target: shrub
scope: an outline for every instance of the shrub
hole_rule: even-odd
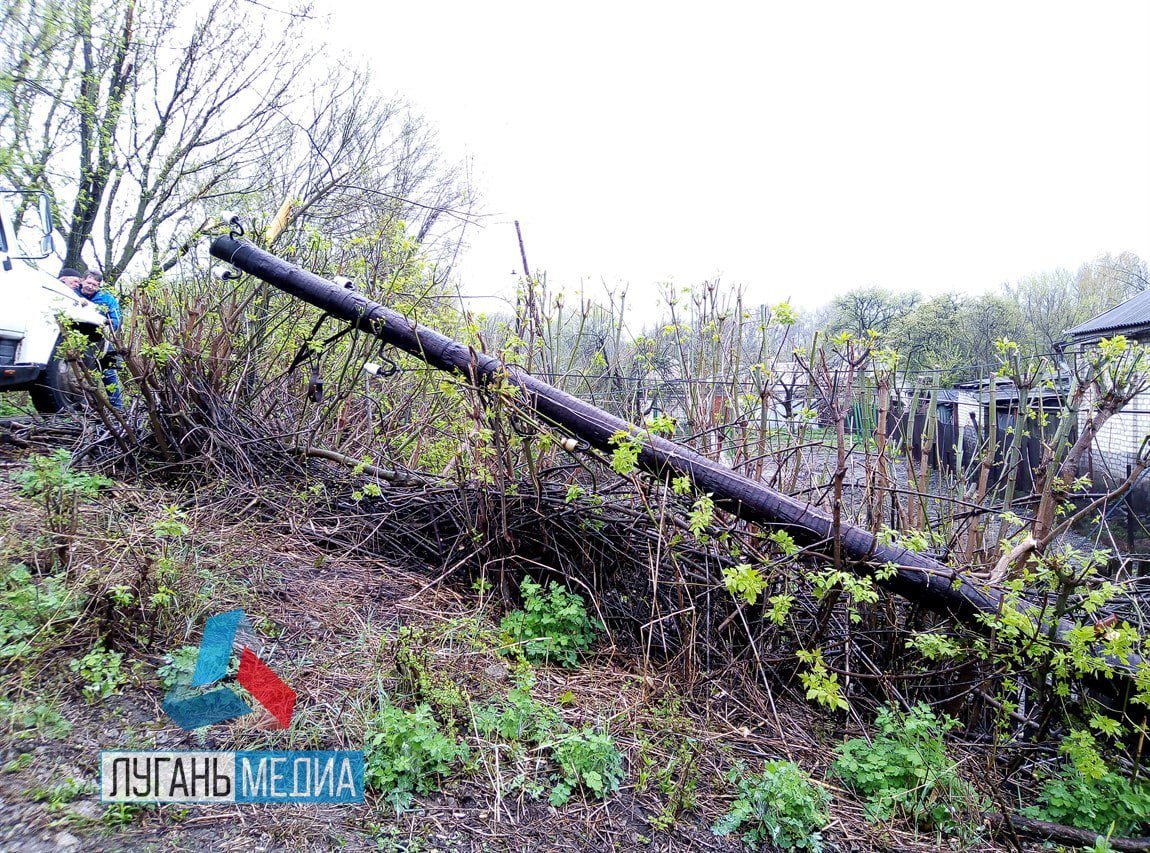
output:
[[[553,757],[560,769],[555,786],[550,796],[551,805],[558,806],[566,804],[575,788],[582,784],[598,797],[603,798],[618,789],[623,777],[622,759],[611,736],[589,728],[565,737],[554,746]]]
[[[48,455],[35,454],[28,458],[29,468],[14,475],[14,479],[20,484],[22,494],[37,501],[44,511],[48,530],[53,534],[53,542],[61,565],[67,566],[72,541],[77,533],[79,505],[85,500],[95,497],[101,488],[113,485],[112,481],[102,476],[76,472],[71,467],[71,454],[67,450],[59,449]]]
[[[831,770],[865,799],[866,814],[872,819],[889,819],[897,816],[927,828],[954,830],[964,827],[963,816],[979,807],[977,795],[971,786],[957,775],[955,765],[948,759],[941,735],[959,724],[950,716],[938,720],[926,704],[918,704],[904,716],[890,708],[883,708],[875,719],[879,734],[870,742],[860,738],[852,739],[840,746]]]
[[[756,847],[768,844],[785,849],[821,850],[821,829],[828,823],[830,795],[792,761],[766,761],[761,773],[748,775],[744,764],[740,763],[730,771],[726,781],[736,785],[738,795],[726,814],[713,825],[712,830],[716,835],[727,835],[741,830],[744,842]]]
[[[381,793],[398,812],[408,807],[415,793],[426,794],[436,789],[441,778],[449,774],[457,760],[467,759],[467,746],[444,734],[428,706],[424,704],[410,712],[385,703],[374,717],[369,720],[365,732],[365,785]]]
[[[1023,810],[1027,816],[1101,833],[1121,836],[1140,835],[1150,823],[1150,785],[1145,782],[1133,783],[1111,770],[1098,779],[1084,776],[1069,764],[1057,775],[1046,781],[1039,795],[1039,804]]]
[[[509,614],[501,621],[501,628],[513,642],[519,644],[525,657],[535,663],[556,663],[571,667],[578,665],[578,655],[589,648],[597,630],[603,630],[602,624],[588,617],[582,596],[567,591],[553,580],[544,595],[543,587],[528,577],[522,583],[523,609]]]

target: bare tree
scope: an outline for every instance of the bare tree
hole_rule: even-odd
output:
[[[921,298],[917,293],[896,293],[880,287],[863,287],[849,291],[835,298],[832,304],[834,309],[833,328],[839,331],[850,331],[860,338],[865,337],[868,331],[873,331],[881,335],[889,331],[894,321],[915,307]]]
[[[476,199],[465,190],[459,168],[443,166],[431,127],[401,100],[378,95],[368,72],[335,68],[299,98],[285,124],[263,140],[259,183],[265,188],[265,215],[277,211],[264,231],[268,244],[297,245],[299,235],[317,231],[334,244],[347,244],[357,236],[372,237],[355,255],[363,267],[353,271],[372,281],[389,277],[418,246],[421,257],[450,258],[463,227],[473,221],[470,211]],[[409,250],[393,251],[405,241],[409,243]]]
[[[60,0],[43,6],[30,4],[5,20],[6,66],[13,83],[5,90],[10,115],[1,128],[9,155],[2,164],[6,178],[19,188],[42,189],[51,196],[66,243],[65,264],[79,265],[88,249],[108,275],[118,276],[142,255],[151,269],[165,269],[207,207],[250,188],[244,181],[260,148],[255,143],[282,123],[294,83],[311,58],[299,37],[300,17],[289,15],[274,36],[255,26],[241,26],[248,10],[240,0],[185,4],[179,0]]]

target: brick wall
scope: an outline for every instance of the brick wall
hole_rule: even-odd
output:
[[[1150,392],[1146,392],[1135,397],[1125,409],[1112,417],[1103,427],[1096,438],[1095,445],[1100,453],[1109,456],[1133,455],[1137,452],[1146,436],[1150,433]],[[1085,408],[1079,415],[1080,430],[1089,418],[1089,412]]]

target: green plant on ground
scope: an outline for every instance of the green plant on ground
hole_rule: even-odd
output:
[[[35,454],[28,458],[29,468],[15,474],[14,478],[21,487],[21,493],[39,503],[45,514],[46,525],[53,538],[53,544],[61,565],[67,566],[72,542],[78,529],[79,507],[82,502],[96,496],[101,488],[113,485],[113,481],[103,476],[78,472],[72,469],[71,453],[63,449],[58,449],[47,455]]]
[[[131,803],[113,803],[108,806],[101,818],[102,822],[111,829],[121,829],[137,822],[144,808],[155,808],[151,805],[143,805]]]
[[[468,698],[453,674],[435,664],[431,648],[435,636],[424,628],[407,626],[399,629],[395,650],[395,668],[401,690],[409,694],[414,701],[426,703],[445,720],[449,728],[454,732],[456,718],[467,707]]]
[[[478,732],[487,737],[498,736],[510,741],[519,741],[539,744],[547,741],[564,730],[565,724],[556,708],[541,703],[532,696],[531,690],[535,679],[529,674],[520,678],[516,686],[503,697],[480,706],[475,711],[475,725]]]
[[[92,783],[69,778],[68,780],[51,787],[37,787],[29,790],[29,796],[33,801],[46,803],[48,811],[57,811],[61,809],[67,804],[92,791],[93,787]]]
[[[408,807],[414,794],[426,794],[436,789],[441,779],[449,774],[457,761],[466,759],[468,752],[466,745],[445,734],[434,717],[429,706],[424,704],[409,712],[385,702],[376,714],[366,722],[364,743],[365,761],[364,785],[382,794],[398,813]]]
[[[185,645],[177,649],[165,657],[165,663],[156,669],[157,675],[162,685],[166,690],[170,690],[180,685],[190,685],[195,668],[199,652],[198,646]]]
[[[694,810],[698,805],[697,790],[702,777],[696,765],[705,748],[695,734],[695,721],[686,713],[684,699],[669,687],[650,711],[650,716],[639,724],[639,745],[634,766],[635,794],[641,794],[654,788],[663,798],[659,811],[649,819],[650,827],[668,833],[682,814]]]
[[[850,739],[836,750],[837,757],[830,770],[864,798],[866,814],[873,820],[884,820],[896,817],[911,821],[921,827],[946,831],[963,831],[968,824],[967,817],[978,812],[982,804],[972,786],[958,775],[956,765],[947,756],[941,735],[956,727],[959,722],[949,717],[937,718],[927,705],[919,703],[905,715],[885,706],[876,717],[877,736],[870,742],[861,738]]]
[[[523,609],[510,613],[502,619],[500,627],[512,642],[520,646],[525,657],[533,663],[555,663],[570,667],[576,666],[580,654],[588,649],[597,631],[603,630],[603,624],[589,617],[582,596],[567,591],[553,580],[547,590],[530,578],[525,578],[521,586]]]
[[[697,805],[697,790],[699,779],[695,766],[700,750],[700,744],[696,738],[670,732],[665,732],[652,743],[643,738],[639,755],[640,767],[636,775],[635,792],[641,793],[653,785],[665,799],[659,812],[650,819],[651,827],[663,831],[669,831],[681,814],[693,810]]]
[[[1150,784],[1142,781],[1135,783],[1109,769],[1101,778],[1091,778],[1083,775],[1071,765],[1066,765],[1059,774],[1047,779],[1039,794],[1039,804],[1023,810],[1027,816],[1104,834],[1113,834],[1119,836],[1142,835],[1150,824]]]
[[[48,700],[32,703],[0,698],[0,716],[6,723],[9,734],[14,740],[27,739],[59,740],[66,737],[72,731],[72,724],[61,716],[54,704]]]
[[[93,703],[112,696],[127,679],[127,673],[123,671],[123,653],[108,651],[99,647],[95,647],[82,658],[72,660],[68,667],[74,672],[78,672],[84,683],[83,692],[88,701]]]
[[[778,760],[765,762],[762,772],[749,774],[744,763],[739,763],[727,774],[727,781],[736,786],[737,796],[726,814],[713,825],[712,830],[717,836],[739,832],[746,843],[753,846],[772,845],[781,849],[803,849],[818,851],[822,848],[821,831],[830,819],[829,806],[831,798],[827,791],[818,785],[797,765],[789,761]]]
[[[560,770],[550,797],[551,804],[558,807],[567,803],[574,790],[581,784],[598,797],[603,798],[618,789],[623,777],[622,758],[610,735],[587,728],[568,735],[554,745],[553,756]]]
[[[20,753],[17,757],[5,763],[2,769],[3,773],[17,773],[31,765],[34,759],[32,753]]]
[[[1071,759],[1060,768],[1059,772],[1045,781],[1038,797],[1039,803],[1022,811],[1026,816],[1071,826],[1107,835],[1128,836],[1145,834],[1150,825],[1150,782],[1140,780],[1133,782],[1109,767],[1098,752],[1093,737],[1089,732],[1077,731],[1064,740],[1061,751]]]
[[[25,657],[36,649],[36,640],[45,638],[55,627],[79,617],[83,602],[77,594],[68,589],[60,577],[49,576],[36,580],[23,564],[5,566],[3,578],[0,582],[0,659],[16,659]]]
[[[29,398],[24,393],[18,397],[12,394],[0,395],[0,418],[23,417],[34,413],[34,409]]]

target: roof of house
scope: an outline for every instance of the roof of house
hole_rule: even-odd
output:
[[[1027,396],[1031,403],[1041,400],[1044,407],[1060,405],[1063,398],[1070,388],[1070,375],[1061,368],[1049,383],[1042,383],[1028,391]],[[968,395],[962,402],[976,401],[982,405],[988,405],[990,397],[990,381],[984,379],[954,384],[956,393]],[[1007,404],[1020,398],[1020,392],[1011,379],[1003,377],[994,377],[995,397],[998,402]]]
[[[1150,290],[1147,290],[1122,303],[1067,331],[1067,336],[1072,340],[1080,340],[1124,334],[1134,336],[1150,333]]]

